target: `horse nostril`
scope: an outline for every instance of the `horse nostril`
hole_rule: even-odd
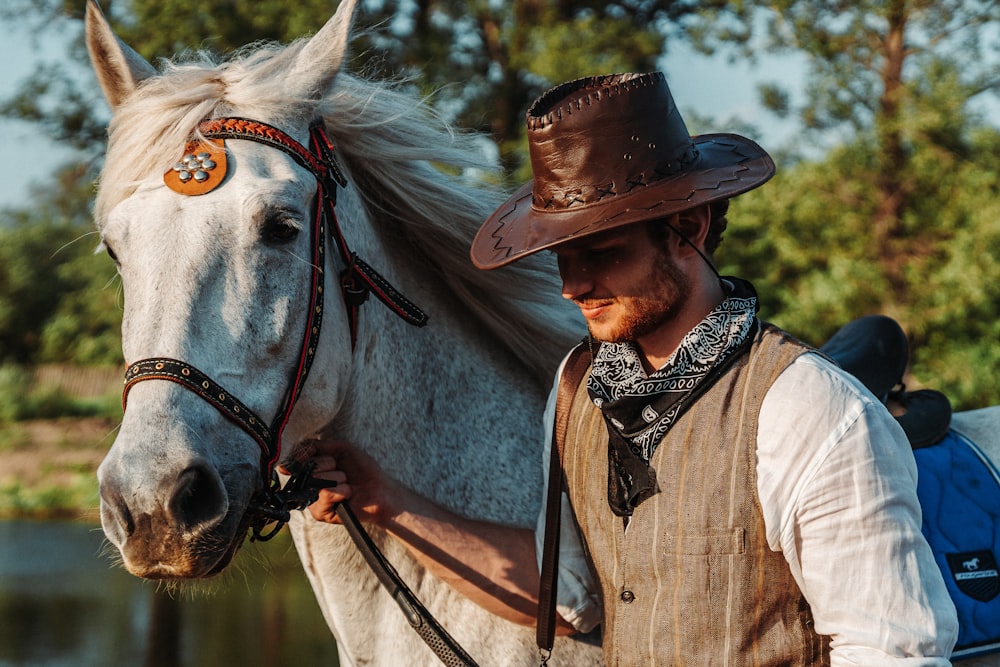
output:
[[[102,524],[108,537],[117,544],[122,543],[135,532],[135,523],[131,513],[121,494],[113,488],[102,485],[101,492],[101,514]]]
[[[211,527],[221,521],[225,516],[228,506],[224,488],[214,471],[201,464],[186,469],[179,475],[172,495],[168,505],[168,512],[177,524],[188,530]]]

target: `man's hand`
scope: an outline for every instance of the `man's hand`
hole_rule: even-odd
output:
[[[313,478],[336,482],[336,486],[319,490],[319,498],[307,509],[317,521],[340,524],[335,510],[338,503],[349,499],[351,508],[360,520],[378,525],[403,543],[415,558],[439,578],[484,608],[509,620],[525,625],[534,625],[537,601],[538,577],[534,537],[532,530],[497,525],[456,515],[403,486],[384,473],[373,459],[353,444],[342,440],[312,440],[302,444],[296,458],[301,461],[312,460],[316,465]],[[573,629],[563,622],[557,634],[569,634]]]
[[[336,505],[349,499],[351,508],[361,521],[383,525],[398,514],[400,490],[395,482],[385,475],[373,459],[350,442],[339,440],[310,440],[302,444],[295,457],[300,461],[311,460],[316,464],[314,478],[336,482],[336,486],[320,489],[318,499],[308,508],[311,515],[318,521],[337,524],[341,523],[336,514]]]

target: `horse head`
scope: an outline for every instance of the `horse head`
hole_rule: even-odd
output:
[[[101,86],[112,111],[107,158],[94,212],[104,245],[116,263],[124,287],[123,352],[129,368],[126,410],[118,436],[99,470],[102,527],[132,573],[147,578],[207,577],[224,569],[242,542],[252,517],[246,512],[253,496],[267,486],[281,436],[292,442],[320,427],[343,398],[351,366],[350,328],[333,267],[323,260],[326,246],[316,240],[315,223],[337,183],[321,151],[303,148],[325,138],[310,134],[322,97],[339,72],[346,50],[354,1],[345,0],[321,32],[286,49],[262,53],[256,66],[175,67],[167,77],[117,38],[93,0],[89,1],[86,22],[87,45]],[[365,215],[360,200],[344,192],[336,208],[342,219]],[[309,392],[300,392],[306,350],[325,370],[309,378]],[[308,305],[324,293],[332,302],[320,330]],[[173,165],[187,152],[202,154],[201,169]],[[249,116],[252,127],[226,133]],[[256,436],[250,424],[270,424]],[[312,327],[323,340],[308,341]]]

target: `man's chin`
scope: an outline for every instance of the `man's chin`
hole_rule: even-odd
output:
[[[589,333],[592,339],[600,342],[619,343],[635,342],[658,331],[665,325],[666,317],[656,318],[649,317],[641,319],[624,319],[618,318],[613,321],[591,321],[587,323]]]
[[[621,335],[621,332],[616,330],[610,326],[591,323],[588,323],[588,331],[592,340],[602,343],[621,343],[633,340],[626,336]]]

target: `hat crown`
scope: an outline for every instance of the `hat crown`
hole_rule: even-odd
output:
[[[583,79],[558,86],[539,98],[529,110],[527,118],[529,150],[534,180],[532,205],[539,209],[563,209],[597,203],[609,196],[620,196],[681,171],[696,160],[697,152],[663,75],[657,72],[648,74],[617,74]]]

